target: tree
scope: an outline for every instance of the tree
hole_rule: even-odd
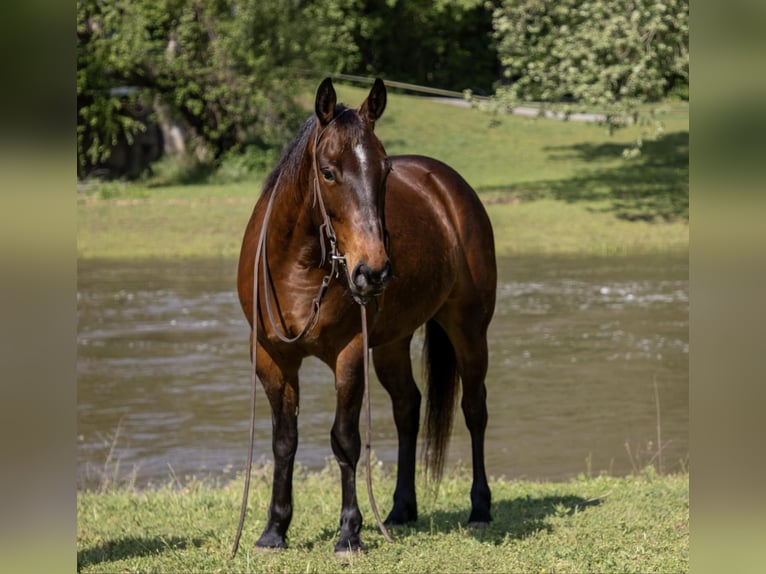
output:
[[[630,110],[636,103],[657,101],[674,89],[688,85],[689,62],[688,41],[689,4],[687,0],[504,0],[494,13],[493,22],[506,84],[497,93],[509,101],[575,102],[602,109],[607,112]]]
[[[491,4],[482,0],[313,0],[313,12],[321,17],[314,29],[314,35],[323,35],[327,41],[320,44],[319,49],[346,50],[344,57],[323,60],[325,65],[334,66],[334,70],[367,75],[381,75],[393,79],[455,90],[469,88],[490,93],[497,78],[498,64],[492,34],[492,13]]]
[[[303,53],[300,12],[302,8],[297,0],[77,0],[77,108],[78,173],[83,174],[88,166],[96,165],[108,157],[111,148],[121,136],[130,141],[144,126],[131,111],[132,106],[159,103],[165,105],[188,125],[195,136],[198,154],[204,161],[211,161],[225,151],[249,141],[280,145],[295,126],[295,64]]]

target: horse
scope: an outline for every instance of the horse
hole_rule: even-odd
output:
[[[430,476],[440,480],[461,382],[461,407],[471,438],[473,471],[469,525],[482,526],[491,522],[491,495],[484,464],[484,438],[487,421],[485,378],[488,366],[487,330],[494,311],[497,276],[491,221],[473,188],[453,169],[436,159],[415,155],[388,156],[373,130],[387,103],[386,85],[378,78],[357,110],[339,103],[330,77],[317,88],[314,110],[268,176],[244,232],[238,268],[237,286],[241,307],[250,324],[250,356],[270,404],[272,418],[273,482],[266,526],[255,544],[257,549],[287,548],[287,532],[293,515],[292,478],[298,440],[299,368],[304,357],[316,356],[335,372],[336,408],[329,440],[341,474],[340,534],[334,548],[337,553],[367,550],[359,535],[363,522],[356,495],[356,471],[361,449],[359,422],[368,349],[362,334],[361,304],[366,318],[375,373],[391,398],[398,439],[398,464],[393,504],[384,524],[395,527],[418,520],[415,480],[416,446],[420,421],[421,394],[412,373],[410,345],[414,332],[425,324],[424,358],[427,383],[424,460]]]

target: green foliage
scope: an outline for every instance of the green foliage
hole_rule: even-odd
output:
[[[346,17],[353,25],[351,34],[359,52],[357,65],[345,71],[370,75],[381,74],[392,79],[417,83],[454,90],[472,89],[477,92],[489,93],[496,79],[497,60],[492,33],[492,13],[490,4],[481,0],[371,0],[349,3],[356,13],[347,12]]]
[[[173,155],[166,155],[151,165],[150,173],[144,177],[145,182],[148,187],[156,187],[174,185],[186,185],[204,183],[214,172],[214,166],[202,163],[189,154],[175,154]]]
[[[307,29],[301,40],[305,43],[307,51],[311,54],[311,64],[318,70],[328,73],[350,72],[358,70],[365,58],[356,42],[359,27],[364,27],[364,20],[361,15],[364,5],[363,0],[314,0],[306,3],[303,15]]]
[[[260,149],[279,148],[289,139],[300,120],[295,103],[297,78],[339,72],[360,73],[478,93],[492,92],[502,63],[507,84],[498,91],[505,105],[528,100],[577,103],[614,116],[635,116],[637,103],[668,97],[688,99],[688,0],[565,0],[554,2],[542,0],[215,0],[77,0],[77,139],[79,175],[106,161],[116,143],[131,143],[146,127],[145,111],[161,105],[171,119],[188,128],[194,160],[212,166],[225,165],[228,180],[245,178],[250,159],[235,160],[233,155],[254,146]],[[630,152],[638,155],[639,143]]]
[[[198,159],[209,162],[226,150],[252,140],[268,145],[281,145],[293,131],[297,120],[292,94],[295,90],[295,74],[287,71],[305,54],[301,39],[300,3],[296,1],[230,0],[79,0],[77,4],[77,28],[78,166],[80,170],[105,160],[119,138],[131,139],[143,126],[132,113],[131,106],[163,103],[192,130]],[[114,91],[127,88],[127,96]]]
[[[115,199],[119,198],[124,199],[146,199],[149,195],[148,189],[127,185],[121,182],[104,182],[97,185],[96,189],[98,197],[105,200]]]
[[[657,102],[672,90],[682,95],[684,85],[688,86],[689,58],[689,0],[562,0],[554,2],[547,0],[504,0],[494,13],[494,26],[499,55],[508,84],[497,92],[506,100],[513,103],[521,101],[572,102],[596,108],[610,115],[634,113],[639,102]]]
[[[218,167],[210,179],[210,183],[222,184],[238,182],[264,178],[274,166],[278,158],[278,151],[274,148],[267,148],[251,145],[242,150],[231,150],[226,152],[221,156]]]

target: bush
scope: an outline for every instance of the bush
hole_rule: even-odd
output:
[[[242,150],[230,150],[221,156],[217,170],[211,176],[210,181],[218,184],[233,183],[247,180],[267,174],[275,165],[278,158],[278,152],[276,148],[266,148],[254,145],[250,145]]]
[[[689,0],[598,0],[587,2],[580,0],[504,0],[494,13],[494,28],[506,84],[498,93],[510,101],[576,102],[607,111],[616,110],[626,113],[639,102],[654,102],[666,97],[672,88],[680,90],[684,84],[688,87],[689,56],[688,47]]]

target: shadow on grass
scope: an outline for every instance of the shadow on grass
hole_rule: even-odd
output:
[[[598,506],[600,500],[588,500],[572,495],[564,496],[548,496],[540,498],[529,497],[494,501],[492,505],[492,522],[487,528],[472,528],[467,526],[468,509],[461,512],[436,511],[432,513],[433,527],[441,531],[448,532],[461,529],[480,541],[498,545],[508,539],[522,539],[540,531],[551,532],[551,527],[546,520],[549,516],[569,515],[588,506]]]
[[[667,134],[655,140],[644,142],[639,156],[629,159],[622,159],[622,153],[627,147],[622,143],[593,144],[585,143],[568,146],[547,147],[550,161],[564,160],[581,162],[583,167],[576,176],[564,179],[529,182],[514,185],[509,188],[481,188],[482,192],[503,192],[495,201],[528,201],[548,197],[572,203],[581,201],[604,202],[604,207],[590,209],[613,213],[617,218],[630,221],[646,221],[650,222],[688,220],[689,198],[689,131]],[[607,162],[616,160],[619,164],[613,167],[600,169],[589,168],[588,164],[596,162]]]
[[[485,528],[474,528],[466,525],[470,508],[458,511],[436,511],[421,515],[415,524],[391,528],[391,534],[397,542],[406,543],[408,536],[417,534],[464,532],[481,542],[498,545],[510,539],[523,539],[537,532],[549,532],[553,529],[546,519],[550,516],[560,516],[571,515],[588,507],[600,505],[601,499],[586,499],[574,495],[535,497],[496,500],[492,504],[492,523]],[[337,533],[328,529],[319,536],[311,545],[332,539]],[[377,529],[374,521],[365,527]]]
[[[602,170],[588,171],[569,179],[551,183],[551,190],[554,197],[568,202],[608,200],[610,205],[603,210],[613,212],[619,219],[652,221],[688,219],[689,191],[689,132],[674,132],[652,141],[645,142],[638,157],[621,160],[620,166]],[[582,144],[566,147],[548,148],[553,152],[573,154],[584,163],[620,158],[625,145],[611,143],[598,145]]]
[[[415,535],[427,535],[431,533],[439,533],[464,532],[481,542],[498,545],[510,539],[523,539],[537,532],[551,532],[552,528],[546,519],[551,516],[560,516],[571,515],[588,507],[600,505],[602,499],[586,499],[573,495],[537,497],[529,497],[497,500],[492,503],[492,522],[487,528],[474,528],[466,525],[470,508],[452,511],[439,510],[422,514],[416,523],[397,527],[389,527],[390,532],[396,543],[406,544],[408,537]],[[338,527],[326,527],[307,540],[292,540],[288,537],[289,548],[305,551],[330,548],[337,542],[339,534]],[[374,517],[365,515],[365,523],[361,538],[368,543],[364,530],[379,532]]]
[[[138,537],[130,536],[112,540],[108,540],[86,549],[77,552],[77,567],[78,571],[88,566],[106,562],[112,562],[130,558],[153,555],[168,550],[186,549],[189,545],[197,547],[203,543],[201,539],[188,540],[177,536],[164,537],[160,536],[150,537]]]

